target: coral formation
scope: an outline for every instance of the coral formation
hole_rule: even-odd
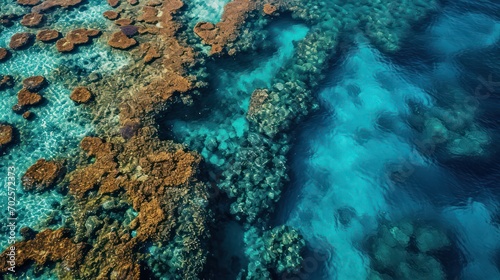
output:
[[[9,51],[8,50],[4,48],[0,48],[0,62],[1,62],[7,59],[9,55]]]
[[[403,221],[395,225],[381,225],[376,236],[373,238],[370,252],[372,256],[372,267],[374,270],[371,275],[372,279],[446,279],[446,275],[441,264],[438,259],[440,251],[446,250],[451,244],[448,238],[444,232],[433,227],[427,226],[421,226],[408,222]]]
[[[19,50],[23,49],[27,47],[32,43],[33,39],[33,34],[25,32],[21,32],[23,33],[17,33],[12,36],[9,45],[10,48],[14,50]]]
[[[46,79],[42,76],[34,76],[24,79],[22,83],[24,88],[32,92],[36,92],[40,90],[46,86]]]
[[[17,0],[17,2],[19,5],[32,6],[38,5],[40,2],[40,0]]]
[[[119,17],[119,13],[115,11],[110,10],[105,12],[104,11],[103,16],[110,20],[114,20],[118,18]]]
[[[9,75],[4,75],[6,76],[0,76],[1,77],[0,82],[0,90],[7,89],[5,88],[10,88],[14,86],[14,81],[13,77]]]
[[[42,96],[39,94],[35,92],[31,92],[23,87],[18,93],[18,102],[16,106],[20,108],[24,108],[29,106],[33,106],[39,104],[42,100]]]
[[[44,18],[43,14],[35,13],[31,13],[24,15],[20,23],[25,26],[28,27],[39,27],[44,19]]]
[[[252,228],[245,233],[245,243],[247,247],[244,253],[248,256],[249,262],[248,266],[244,274],[244,279],[271,279],[273,275],[279,275],[285,272],[291,272],[299,269],[302,261],[301,254],[305,246],[305,242],[297,231],[287,226],[280,226],[260,233],[256,228]]]
[[[81,261],[88,247],[85,243],[73,243],[69,235],[69,230],[65,229],[61,229],[55,230],[47,229],[35,235],[35,239],[18,242],[15,244],[16,250],[16,266],[20,266],[28,264],[30,261],[34,261],[38,265],[44,265],[48,263],[61,262],[63,269],[67,269],[71,273]],[[8,262],[9,258],[6,251],[0,255],[2,262],[0,265],[0,271],[6,273],[9,266]]]
[[[32,12],[38,13],[42,13],[49,10],[53,8],[59,7],[66,8],[75,6],[79,5],[82,1],[83,0],[46,0],[32,8]]]
[[[112,34],[111,38],[108,41],[108,43],[111,47],[119,49],[125,50],[137,44],[136,40],[132,38],[129,38],[123,31],[119,31]]]
[[[70,96],[71,100],[73,100],[75,103],[80,104],[88,103],[91,99],[92,98],[92,94],[87,88],[83,87],[76,87],[72,92]]]
[[[7,124],[1,124],[0,122],[0,151],[3,151],[8,145],[12,144],[12,143],[14,139],[14,129],[11,125]]]
[[[66,52],[72,52],[75,46],[72,42],[65,38],[62,38],[56,41],[56,47],[58,51],[63,53]]]
[[[63,163],[55,161],[48,161],[44,159],[40,159],[26,171],[22,178],[22,183],[25,190],[31,190],[42,191],[48,188],[53,187],[62,176],[64,176],[64,170]]]
[[[48,43],[57,40],[60,36],[60,32],[56,30],[47,29],[45,30],[41,30],[37,33],[36,38],[37,40]]]

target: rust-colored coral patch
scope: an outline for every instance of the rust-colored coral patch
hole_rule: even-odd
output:
[[[64,168],[61,162],[53,161],[48,161],[44,159],[40,159],[26,171],[22,178],[23,187],[27,190],[34,190],[41,191],[47,188],[54,186],[64,173]]]
[[[16,267],[19,267],[32,261],[39,265],[44,265],[51,262],[55,262],[59,261],[63,262],[64,266],[70,269],[75,269],[80,262],[82,261],[87,245],[83,243],[74,243],[69,236],[68,230],[62,229],[55,230],[47,229],[37,234],[33,240],[22,241],[15,244],[16,257],[15,259]],[[8,263],[9,258],[8,254],[9,250],[7,250],[0,255],[0,271],[5,273],[10,266]]]

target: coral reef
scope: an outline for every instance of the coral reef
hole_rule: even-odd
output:
[[[28,27],[39,27],[44,19],[44,18],[43,14],[35,13],[31,13],[24,15],[20,23],[25,26]]]
[[[42,13],[51,9],[58,7],[66,8],[75,6],[79,5],[82,1],[83,0],[46,0],[32,8],[32,12],[38,13]]]
[[[305,242],[297,231],[287,226],[279,226],[271,230],[265,231],[260,234],[256,228],[252,228],[245,233],[245,243],[247,247],[245,253],[248,257],[249,261],[248,268],[243,273],[244,279],[273,279],[272,275],[279,275],[285,272],[291,272],[299,269],[302,261],[301,253],[305,246]]]
[[[40,2],[40,0],[17,0],[17,2],[19,5],[32,6],[38,5]]]
[[[74,50],[76,46],[88,43],[92,38],[100,35],[101,34],[100,30],[92,29],[78,28],[80,29],[75,29],[68,32],[64,38],[59,39],[56,43],[56,47],[58,51],[63,53],[66,52],[70,52]]]
[[[1,62],[7,59],[9,55],[9,51],[8,50],[4,48],[0,48],[0,62]]]
[[[408,222],[403,221],[395,225],[381,225],[376,236],[372,240],[370,253],[372,257],[372,266],[374,270],[372,273],[371,279],[447,279],[442,266],[437,257],[439,252],[447,249],[452,244],[443,231],[426,225],[422,226]]]
[[[120,31],[112,34],[112,35],[108,42],[109,45],[114,48],[119,49],[125,50],[137,44],[137,42],[134,38],[129,38],[124,32]]]
[[[111,11],[107,11],[103,13],[103,16],[110,20],[114,20],[118,18],[119,17],[119,13],[115,11],[109,10]]]
[[[18,93],[18,103],[14,106],[21,109],[27,107],[37,105],[42,101],[42,96],[39,94],[35,92],[31,92],[23,87]]]
[[[36,92],[42,89],[46,86],[47,83],[45,78],[42,76],[32,76],[25,79],[24,79],[22,83],[24,88],[32,92]]]
[[[13,77],[9,75],[4,75],[6,76],[0,76],[1,77],[0,82],[0,90],[2,90],[6,88],[10,88],[14,86],[14,81]]]
[[[0,122],[0,152],[4,150],[5,148],[13,143],[14,137],[14,129],[11,125],[7,124],[1,124]]]
[[[33,37],[33,34],[25,32],[21,32],[23,33],[17,33],[12,36],[9,45],[10,48],[14,50],[20,50],[25,48],[31,45]]]
[[[20,267],[27,264],[32,261],[41,266],[48,263],[61,262],[62,266],[62,269],[66,269],[70,272],[76,268],[83,258],[88,247],[85,243],[73,243],[69,235],[69,231],[66,229],[61,229],[55,230],[47,229],[37,234],[35,239],[18,242],[14,245],[16,248],[16,266]],[[6,273],[9,266],[7,261],[9,258],[6,251],[0,255],[2,262],[0,265],[0,272]]]
[[[92,94],[87,88],[83,87],[76,87],[72,92],[70,96],[70,99],[74,101],[75,103],[80,104],[88,103],[92,98]]]
[[[48,29],[44,30],[41,30],[37,33],[36,38],[37,40],[48,43],[56,40],[59,39],[60,35],[61,35],[59,31],[55,30]]]
[[[57,182],[63,176],[65,171],[62,162],[52,161],[48,161],[44,159],[40,159],[26,171],[22,178],[22,183],[25,190],[31,190],[42,191],[46,189],[54,186]]]

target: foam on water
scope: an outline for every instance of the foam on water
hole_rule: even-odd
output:
[[[113,73],[128,63],[128,58],[115,52],[108,46],[95,39],[92,44],[79,47],[78,52],[67,54],[59,54],[53,44],[36,43],[28,49],[20,51],[12,51],[12,57],[5,62],[0,64],[0,74],[6,74],[14,76],[16,83],[15,87],[2,92],[2,98],[0,102],[0,121],[9,123],[15,126],[20,133],[20,143],[9,149],[8,153],[0,158],[0,174],[7,174],[8,166],[15,166],[18,183],[26,170],[40,158],[50,159],[57,158],[63,158],[77,152],[78,144],[82,138],[92,132],[93,128],[89,121],[89,114],[83,107],[75,105],[70,99],[71,88],[67,87],[62,79],[72,79],[71,72],[75,70],[79,73],[89,74],[93,72],[99,73],[104,77]],[[53,210],[54,203],[58,203],[63,199],[59,193],[52,191],[37,195],[23,192],[20,184],[17,184],[19,226],[35,226],[46,218]],[[36,115],[32,121],[27,121],[12,111],[11,107],[17,103],[17,93],[21,88],[21,80],[34,75],[43,75],[50,84],[40,92],[46,102],[40,106],[30,109]],[[107,26],[101,12],[109,8],[106,2],[98,1],[90,1],[89,3],[68,12],[69,18],[59,20],[68,28],[71,26],[75,29],[73,15],[81,20],[79,27],[102,27]],[[0,47],[8,46],[11,36],[18,32],[26,32],[26,28],[17,23],[13,26],[5,29],[0,33]],[[2,206],[6,201],[6,189],[2,188],[0,192]],[[0,248],[5,245],[6,240],[2,238]],[[2,176],[2,180],[6,180],[6,176]]]

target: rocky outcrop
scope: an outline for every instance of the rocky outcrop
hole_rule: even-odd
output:
[[[42,14],[36,13],[31,13],[24,15],[20,23],[24,26],[29,27],[39,27],[44,19],[44,17]]]
[[[48,43],[57,40],[60,36],[60,35],[59,31],[55,30],[45,29],[47,30],[42,30],[37,33],[36,38],[37,40]]]
[[[21,32],[23,33],[17,33],[12,36],[9,45],[10,48],[14,50],[20,50],[25,48],[31,45],[33,37],[33,34],[25,32]]]
[[[41,191],[54,186],[63,175],[64,177],[64,170],[63,166],[61,162],[52,161],[48,161],[44,159],[40,159],[26,171],[22,178],[22,183],[25,190],[30,191],[32,190]]]
[[[134,38],[129,38],[126,34],[121,31],[112,34],[111,38],[108,40],[108,44],[113,48],[125,50],[137,44],[137,42]]]
[[[29,77],[23,80],[23,87],[29,91],[32,92],[37,92],[45,87],[47,83],[46,84],[46,79],[42,76],[31,76],[33,77]]]
[[[70,96],[70,99],[74,101],[75,103],[80,104],[88,103],[91,99],[92,98],[92,94],[87,88],[83,87],[76,87],[72,92]]]

